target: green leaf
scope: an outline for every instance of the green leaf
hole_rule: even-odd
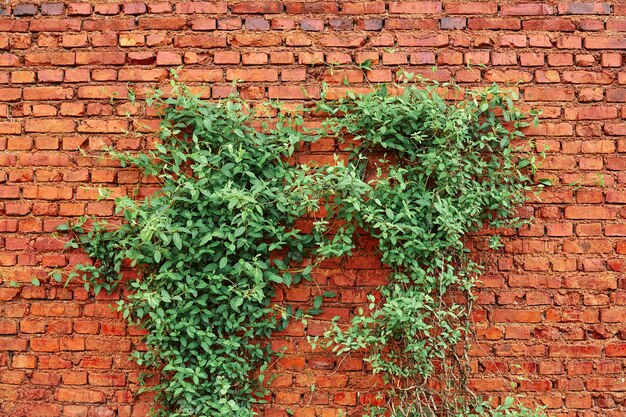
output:
[[[226,266],[228,262],[228,258],[224,257],[220,259],[219,263],[219,267],[220,269],[224,269]]]
[[[172,236],[172,240],[176,248],[176,249],[181,250],[182,248],[182,241],[180,236],[178,233],[174,233]]]

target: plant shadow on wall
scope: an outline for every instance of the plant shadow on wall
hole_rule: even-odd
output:
[[[358,311],[349,326],[334,321],[323,338],[314,342],[341,355],[364,350],[372,369],[385,377],[389,390],[382,405],[362,411],[369,416],[534,416],[542,413],[516,405],[511,397],[496,406],[472,394],[466,387],[472,294],[481,267],[471,259],[464,243],[467,234],[485,227],[514,229],[526,222],[515,214],[533,186],[535,160],[520,131],[534,115],[522,113],[514,106],[515,94],[494,85],[478,91],[463,90],[453,84],[411,83],[378,88],[368,94],[318,100],[312,108],[289,111],[272,102],[254,108],[235,96],[216,103],[203,102],[186,87],[173,81],[167,97],[159,91],[146,102],[162,109],[160,140],[153,150],[137,155],[110,152],[125,166],[133,165],[160,182],[161,191],[142,200],[125,197],[116,199],[116,211],[124,221],[110,223],[83,218],[60,229],[74,235],[67,248],[84,250],[94,263],[78,265],[70,273],[53,272],[55,281],[79,279],[93,292],[127,290],[128,296],[116,306],[130,324],[145,329],[147,350],[132,354],[139,365],[161,371],[160,383],[148,388],[156,393],[155,417],[253,416],[268,394],[266,373],[276,355],[265,341],[289,322],[320,314],[321,295],[307,312],[286,305],[271,302],[276,286],[291,286],[310,279],[312,270],[322,259],[350,255],[357,233],[367,233],[378,239],[382,260],[392,271],[388,284],[380,288],[381,297],[370,296],[369,312]],[[347,160],[337,159],[335,165],[299,165],[292,162],[299,146],[330,135],[349,148]],[[326,117],[321,130],[305,130],[304,119],[311,115]]]

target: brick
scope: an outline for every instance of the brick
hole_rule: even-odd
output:
[[[126,54],[123,52],[76,52],[76,65],[124,65],[126,58]]]
[[[245,20],[245,28],[249,30],[253,30],[266,31],[270,30],[270,22],[266,19],[259,17],[247,17]]]
[[[25,65],[30,66],[71,66],[75,65],[75,53],[30,53],[25,55]]]
[[[182,58],[179,54],[175,52],[163,51],[158,51],[156,57],[156,66],[165,66],[180,65],[182,62]]]
[[[60,385],[61,379],[61,375],[57,375],[49,373],[39,372],[33,372],[31,379],[31,382],[36,385],[46,385],[53,386]]]
[[[83,23],[83,31],[111,31],[115,32],[120,31],[126,31],[135,29],[135,21],[132,19],[110,19],[106,20],[85,20]]]
[[[88,3],[68,3],[67,8],[67,14],[71,16],[72,15],[80,15],[84,16],[89,15],[92,13],[92,5]]]
[[[118,74],[118,80],[121,81],[149,82],[161,81],[166,79],[168,76],[167,70],[163,69],[162,70],[158,69],[151,70],[139,69],[121,69]]]
[[[128,98],[128,89],[124,86],[100,85],[102,86],[83,86],[78,88],[78,97],[84,99],[107,99],[107,100],[115,98]]]
[[[238,80],[246,82],[259,82],[278,81],[278,74],[277,70],[273,69],[227,69],[226,72],[226,80],[231,81]]]
[[[25,132],[46,133],[64,133],[73,132],[75,129],[75,121],[68,119],[47,119],[45,124],[39,121],[30,119],[25,122]]]
[[[563,71],[563,81],[567,83],[582,84],[609,84],[614,81],[614,77],[611,73],[604,71]]]
[[[59,401],[75,403],[102,403],[106,400],[104,394],[98,391],[87,389],[71,388],[73,389],[65,388],[59,388],[56,392],[55,399]]]
[[[73,90],[69,88],[55,87],[28,87],[23,90],[23,96],[24,100],[34,100],[38,101],[43,100],[65,100],[73,98]]]
[[[220,30],[234,30],[241,29],[242,25],[242,19],[240,18],[221,18],[217,20],[217,28]]]
[[[467,19],[464,17],[444,17],[440,19],[440,25],[441,29],[452,30],[464,29],[467,25]]]
[[[218,48],[226,46],[226,38],[221,36],[203,35],[187,35],[174,38],[174,43],[176,47],[183,48],[191,47],[207,49],[208,48]]]
[[[0,265],[5,283],[14,280],[25,285],[0,288],[0,301],[6,301],[0,326],[0,363],[4,413],[37,417],[143,417],[149,410],[149,397],[132,395],[140,371],[125,358],[129,350],[142,347],[139,330],[131,328],[108,306],[113,298],[100,293],[97,303],[82,287],[28,286],[34,275],[46,282],[44,270],[86,261],[85,254],[62,253],[64,242],[50,235],[68,216],[113,216],[113,200],[98,201],[98,186],[111,187],[116,195],[126,195],[141,178],[135,169],[120,169],[115,161],[91,156],[107,145],[136,152],[153,145],[153,133],[158,130],[158,111],[143,102],[150,89],[169,79],[169,68],[185,64],[177,76],[205,98],[219,99],[236,90],[256,105],[266,98],[290,101],[293,106],[320,94],[319,81],[330,83],[329,98],[344,97],[350,88],[365,92],[371,88],[360,83],[394,82],[400,68],[430,78],[480,86],[489,83],[512,84],[523,100],[520,107],[542,109],[540,124],[522,129],[542,149],[548,147],[538,175],[555,181],[519,211],[524,218],[534,216],[532,226],[506,232],[504,251],[485,253],[484,236],[469,239],[478,259],[493,257],[482,277],[472,318],[478,339],[471,351],[471,387],[494,392],[509,390],[508,380],[523,372],[518,388],[531,401],[546,405],[554,415],[619,415],[626,333],[622,325],[626,303],[623,278],[626,249],[626,190],[626,127],[626,74],[623,57],[626,8],[621,2],[446,1],[314,0],[267,1],[163,1],[155,2],[93,2],[28,4],[20,17],[13,14],[19,1],[0,10],[0,80]],[[368,379],[361,355],[341,361],[326,352],[313,352],[300,338],[324,334],[327,324],[310,320],[308,327],[296,322],[270,343],[289,349],[278,364],[269,405],[259,412],[267,417],[287,417],[286,407],[300,417],[336,417],[357,412],[361,406],[386,400],[366,391],[383,379]],[[321,319],[338,315],[347,321],[371,290],[385,284],[388,273],[373,252],[378,242],[362,237],[357,254],[345,261],[327,260],[314,273],[316,286],[340,290]],[[335,163],[331,153],[345,148],[332,138],[323,138],[303,148],[296,160]],[[309,302],[316,287],[302,286],[277,290],[276,301]],[[145,179],[140,195],[158,191],[153,180]],[[136,84],[137,104],[128,102],[128,83]],[[370,60],[373,69],[364,72],[351,66]],[[123,134],[128,129],[146,134],[141,138]],[[314,382],[318,386],[314,395],[303,394]],[[227,85],[236,79],[245,82],[237,87]],[[344,79],[357,85],[343,86]]]
[[[316,1],[311,3],[299,2],[289,3],[285,4],[285,10],[287,14],[317,14],[338,13],[338,5],[336,2],[326,1]]]
[[[282,38],[276,34],[247,33],[243,33],[235,36],[230,42],[231,45],[236,46],[255,47],[259,47],[280,46],[282,42]]]
[[[532,323],[536,323],[541,321],[542,317],[541,312],[537,311],[529,310],[494,310],[492,313],[492,320],[495,322]]]
[[[0,23],[0,32],[26,32],[29,26],[29,22],[24,20],[13,20],[3,19]]]
[[[164,13],[168,13],[173,11],[173,5],[168,3],[162,2],[158,3],[148,4],[148,12],[157,14]]]
[[[54,352],[59,350],[59,340],[51,338],[35,338],[30,340],[30,347],[33,351],[40,352]]]
[[[596,50],[619,49],[626,49],[626,39],[622,38],[596,37],[586,37],[584,40],[584,45],[586,49]]]
[[[527,16],[546,15],[550,15],[555,13],[555,9],[551,6],[546,4],[526,3],[522,3],[520,4],[515,4],[507,5],[503,4],[500,9],[500,14],[507,16],[507,15],[514,16]]]
[[[575,22],[569,19],[559,18],[551,18],[549,19],[539,19],[523,20],[522,26],[524,30],[539,31],[572,32],[576,30]]]
[[[607,357],[626,357],[626,343],[614,343],[606,346],[605,351]],[[624,310],[620,313],[624,314],[626,313]],[[617,322],[621,322],[623,320],[621,320]]]
[[[231,13],[238,14],[276,14],[284,12],[284,7],[282,2],[266,1],[268,2],[242,2],[231,5]]]
[[[102,369],[107,369],[111,368],[112,364],[112,358],[108,357],[88,356],[82,358],[80,363],[81,367],[87,368]]]
[[[446,14],[459,14],[480,15],[493,14],[497,13],[498,9],[497,3],[494,2],[478,1],[476,2],[444,2],[444,10]]]
[[[131,15],[138,15],[143,14],[147,12],[147,9],[146,4],[138,2],[133,2],[129,3],[126,3],[122,4],[122,11],[124,14]]]
[[[424,1],[404,1],[402,2],[391,2],[389,5],[389,13],[394,14],[437,14],[442,12],[442,2]]]
[[[607,3],[567,3],[563,2],[558,4],[558,13],[561,14],[593,15],[603,15],[610,14],[611,6]]]
[[[573,108],[569,108],[565,109],[564,118],[567,120],[594,120],[613,119],[617,118],[617,108],[608,106],[594,106],[596,107]]]
[[[109,15],[115,15],[120,13],[120,5],[118,4],[111,3],[107,4],[98,4],[94,5],[94,12],[95,14],[111,16]]]
[[[33,4],[18,4],[13,7],[13,15],[17,17],[30,16],[37,14],[38,9],[37,5]]]
[[[397,37],[398,45],[401,46],[431,47],[440,47],[447,46],[449,42],[449,36],[444,34],[440,35],[428,36],[420,36],[409,34],[398,34]]]
[[[602,240],[588,240],[579,239],[571,241],[567,241],[563,243],[563,251],[567,253],[576,253],[580,254],[587,253],[611,253],[613,250],[613,246],[610,241]]]
[[[78,132],[93,133],[122,133],[128,130],[128,121],[124,120],[86,120],[78,126]]]
[[[520,20],[516,19],[508,18],[468,18],[468,29],[475,30],[517,30],[521,29],[521,24]]]
[[[89,384],[96,386],[113,386],[122,387],[126,385],[126,380],[124,374],[108,374],[89,372]]]
[[[319,32],[324,30],[324,21],[320,19],[303,19],[299,22],[300,24],[300,28],[304,31],[311,31],[315,32],[315,31]]]
[[[381,1],[371,1],[367,2],[355,2],[343,3],[340,13],[344,14],[355,15],[380,14],[385,13],[385,3]]]
[[[61,15],[66,12],[65,11],[65,4],[61,3],[43,3],[41,6],[41,14],[45,16],[57,16]]]
[[[528,72],[516,70],[488,70],[485,74],[485,80],[489,82],[501,82],[505,83],[516,82],[530,82],[532,79],[532,75]]]
[[[571,357],[575,358],[600,357],[602,353],[602,349],[600,346],[586,345],[557,345],[549,347],[549,357],[563,357],[567,358]]]
[[[11,337],[0,337],[0,351],[26,351],[28,344],[28,340],[19,338]]]
[[[192,20],[191,24],[192,30],[197,31],[214,31],[217,27],[217,21],[212,18],[200,18]]]
[[[0,54],[0,67],[14,67],[19,66],[19,59],[16,55],[12,54]]]
[[[75,31],[79,31],[81,27],[81,23],[79,20],[69,19],[48,20],[38,19],[31,22],[29,29],[34,32],[58,32]]]
[[[228,11],[226,2],[181,2],[176,4],[176,12],[182,14],[193,14],[197,13],[202,14],[224,14]]]
[[[187,25],[187,19],[180,17],[174,17],[170,18],[140,18],[138,24],[139,29],[169,30],[177,30],[185,28]]]
[[[573,88],[542,87],[528,87],[524,89],[524,96],[526,100],[535,101],[570,101],[574,99],[575,93]]]

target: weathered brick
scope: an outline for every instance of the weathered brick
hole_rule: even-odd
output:
[[[391,2],[389,5],[389,13],[396,14],[436,14],[441,13],[442,9],[442,2],[430,1],[405,1],[401,2]]]
[[[73,98],[73,90],[69,88],[55,87],[28,87],[23,90],[23,96],[24,100],[34,100],[38,101],[47,100],[65,100]]]
[[[25,64],[28,66],[71,66],[75,64],[75,53],[30,53],[25,55]]]
[[[185,28],[187,25],[187,19],[180,17],[170,17],[166,18],[140,18],[138,24],[139,29],[169,30],[177,30]]]
[[[74,15],[83,16],[90,15],[92,12],[92,5],[89,3],[68,3],[67,8],[67,14],[70,15]]]
[[[124,65],[126,58],[126,54],[123,52],[76,52],[76,65]]]
[[[48,20],[38,19],[32,21],[29,27],[30,31],[37,32],[57,32],[76,31],[80,30],[81,26],[81,20],[69,19]]]
[[[126,31],[135,29],[135,21],[132,19],[108,19],[106,20],[85,20],[83,23],[83,30],[86,31]]]
[[[611,9],[610,4],[606,3],[567,3],[563,2],[558,4],[558,14],[579,14],[586,15],[591,14],[596,15],[605,15],[610,13]]]
[[[596,50],[598,49],[602,50],[611,49],[626,49],[626,39],[622,38],[598,37],[586,37],[584,40],[584,45],[586,49]]]
[[[226,46],[226,38],[221,36],[203,35],[184,35],[186,36],[175,37],[174,42],[175,46],[181,48],[193,47],[206,49],[207,48],[217,48]]]
[[[227,13],[227,6],[226,2],[205,2],[199,1],[201,2],[181,2],[176,4],[176,13],[187,14],[201,13],[204,14],[223,14]]]
[[[444,2],[444,7],[445,13],[452,14],[467,14],[474,15],[493,14],[497,13],[498,9],[497,3],[486,1],[478,1],[474,2]]]
[[[65,11],[65,4],[61,3],[43,3],[41,6],[41,15],[57,16],[61,15],[66,12]]]
[[[101,392],[89,389],[70,388],[59,388],[56,392],[55,397],[58,401],[74,403],[103,403],[105,400],[105,395]]]
[[[36,4],[27,4],[21,3],[23,4],[18,4],[13,7],[13,15],[17,17],[27,16],[31,16],[36,14],[38,10],[38,8]]]
[[[273,14],[282,13],[284,10],[284,6],[282,2],[266,1],[268,2],[242,2],[231,5],[231,12],[237,14],[239,13],[244,14]]]

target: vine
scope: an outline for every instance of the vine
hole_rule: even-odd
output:
[[[495,85],[479,90],[463,90],[454,85],[433,83],[423,88],[405,86],[399,94],[388,94],[386,86],[366,95],[348,94],[345,99],[318,103],[318,110],[330,114],[323,124],[338,140],[352,144],[349,163],[369,186],[364,194],[350,200],[335,200],[327,210],[348,223],[344,231],[349,234],[358,227],[377,239],[382,262],[391,268],[389,283],[380,288],[380,298],[369,297],[369,311],[357,313],[348,329],[334,321],[322,344],[341,355],[365,349],[373,371],[384,375],[390,388],[385,406],[370,407],[368,416],[462,416],[486,413],[490,408],[467,390],[468,361],[465,356],[471,335],[469,322],[474,289],[481,267],[470,256],[466,245],[467,235],[486,226],[493,229],[519,227],[526,222],[515,214],[534,184],[535,156],[521,147],[522,130],[536,113],[525,114],[514,106],[516,95]],[[489,241],[491,248],[499,246],[498,234]],[[509,408],[505,408],[491,409],[492,414]],[[445,100],[441,91],[453,100]]]
[[[116,198],[116,213],[124,217],[121,224],[84,218],[60,228],[74,234],[67,247],[84,250],[94,263],[76,266],[65,279],[79,278],[94,292],[131,289],[117,307],[131,324],[146,330],[146,351],[133,353],[138,364],[161,371],[162,377],[154,389],[158,406],[152,411],[156,417],[253,416],[266,395],[265,372],[275,354],[264,341],[290,321],[319,313],[322,295],[307,312],[271,302],[276,286],[299,284],[323,258],[345,256],[353,249],[356,232],[363,231],[378,239],[381,259],[392,271],[388,285],[381,287],[379,299],[370,296],[369,312],[359,312],[347,327],[335,321],[320,343],[341,355],[365,349],[374,372],[385,375],[390,389],[385,407],[370,407],[368,416],[432,416],[513,415],[511,399],[494,409],[465,390],[467,360],[463,356],[470,337],[469,317],[479,265],[470,258],[465,243],[467,234],[484,227],[517,227],[525,222],[514,214],[533,184],[534,156],[516,147],[528,117],[514,106],[515,95],[494,85],[479,91],[463,90],[451,84],[399,85],[391,95],[385,86],[363,95],[349,94],[341,100],[319,100],[315,108],[289,112],[272,102],[256,110],[234,96],[213,104],[202,100],[174,80],[167,98],[158,93],[146,103],[161,108],[163,118],[156,149],[137,155],[112,153],[124,166],[131,165],[159,181],[161,191],[142,200],[129,197]],[[296,165],[293,160],[298,148],[329,134],[350,147],[348,162],[329,166]],[[322,129],[306,131],[303,120],[310,110],[326,115]],[[310,233],[299,229],[303,217],[314,222]],[[439,93],[442,88],[456,99],[450,102]],[[533,415],[530,410],[520,408],[517,415]],[[315,218],[324,205],[326,217]],[[62,281],[62,273],[54,272],[54,280]]]
[[[163,119],[155,151],[137,155],[113,153],[125,166],[130,165],[157,179],[161,186],[160,192],[143,200],[124,197],[116,199],[116,211],[125,221],[117,227],[106,222],[89,223],[85,216],[70,227],[75,236],[68,247],[82,249],[96,263],[77,266],[67,277],[68,281],[78,277],[84,281],[87,289],[113,291],[123,282],[131,291],[129,296],[117,305],[131,324],[146,330],[147,351],[134,353],[137,364],[161,371],[163,378],[153,389],[160,407],[154,410],[154,416],[253,416],[253,406],[262,402],[267,393],[263,385],[266,369],[272,356],[269,346],[259,343],[285,327],[290,316],[302,317],[304,312],[270,303],[277,285],[291,285],[310,278],[311,261],[324,251],[324,227],[320,223],[313,234],[304,233],[295,227],[297,221],[311,212],[317,211],[327,182],[336,180],[333,188],[350,179],[334,177],[332,168],[324,169],[325,175],[311,175],[308,167],[291,165],[290,161],[297,147],[315,138],[301,133],[302,117],[276,111],[271,105],[262,118],[241,99],[231,98],[214,104],[202,101],[182,85],[172,82],[172,91],[167,99],[158,95],[146,104],[161,107]],[[140,277],[130,280],[126,266],[137,269]],[[61,274],[55,273],[54,278],[61,282]]]

